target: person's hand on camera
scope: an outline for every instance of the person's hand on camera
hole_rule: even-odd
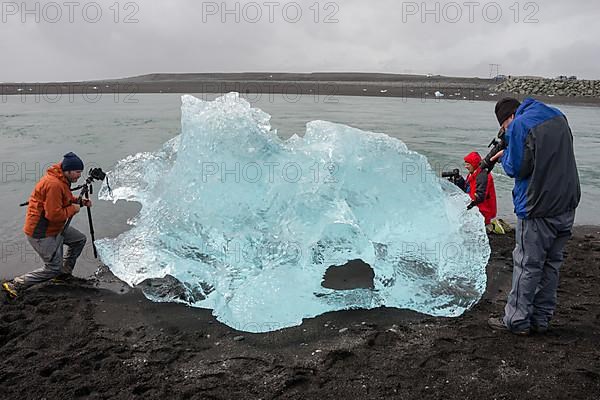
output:
[[[498,160],[503,157],[504,151],[505,150],[501,150],[491,158],[491,161],[494,162]]]
[[[92,207],[92,203],[91,199],[83,199],[82,201],[82,205],[86,207],[90,207],[90,208]]]

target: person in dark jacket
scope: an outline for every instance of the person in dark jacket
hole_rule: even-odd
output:
[[[472,152],[464,157],[465,167],[469,173],[465,180],[465,192],[468,193],[472,201],[468,208],[476,206],[484,217],[486,227],[488,227],[496,216],[497,210],[496,196],[494,183],[492,175],[486,170],[479,167],[481,160],[481,156],[476,152]]]
[[[39,283],[61,276],[70,277],[77,259],[80,255],[86,242],[86,236],[70,225],[64,230],[65,222],[79,212],[81,205],[91,207],[91,199],[79,199],[71,194],[70,184],[77,182],[81,175],[84,165],[81,159],[71,151],[65,155],[62,162],[52,166],[36,185],[29,199],[24,229],[28,241],[44,262],[45,266],[2,284],[2,288],[12,297],[16,297],[20,291]],[[69,248],[63,259],[63,244]]]
[[[492,160],[501,159],[502,166],[507,175],[515,179],[513,201],[518,221],[516,227],[516,246],[513,252],[513,273],[512,286],[502,318],[491,318],[488,322],[493,329],[510,331],[515,334],[526,335],[532,332],[545,333],[556,309],[559,270],[563,260],[563,249],[570,236],[581,194],[579,178],[574,153],[572,132],[565,116],[557,109],[531,98],[526,98],[521,105],[515,98],[503,98],[496,104],[495,111],[499,123],[505,132],[506,148]]]

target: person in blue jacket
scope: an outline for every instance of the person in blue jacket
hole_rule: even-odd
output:
[[[516,334],[527,335],[531,332],[546,333],[556,307],[559,270],[563,260],[563,250],[570,237],[576,210],[581,196],[579,179],[573,147],[573,136],[566,117],[557,109],[531,98],[525,99],[522,104],[514,98],[505,98],[498,101],[495,107],[495,113],[501,127],[505,132],[506,148],[495,156],[492,160],[500,159],[504,170],[508,176],[514,178],[513,200],[515,212],[518,218],[515,232],[516,246],[513,252],[513,269],[512,286],[502,318],[490,318],[489,325],[496,330],[506,330]]]

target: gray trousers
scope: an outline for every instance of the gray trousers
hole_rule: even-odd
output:
[[[555,311],[557,299],[557,290],[559,278],[559,270],[563,260],[563,250],[570,237],[575,215],[574,210],[555,217],[543,218],[519,219],[516,228],[516,246],[513,252],[513,263],[512,288],[507,301],[503,321],[508,328],[515,331],[528,329],[532,325],[547,327]]]
[[[36,270],[15,278],[14,281],[25,288],[51,279],[63,273],[71,274],[74,268],[77,259],[81,254],[86,242],[86,236],[75,228],[70,226],[59,236],[53,236],[37,239],[27,236],[28,241],[44,262],[45,266]],[[63,258],[63,244],[69,248]]]

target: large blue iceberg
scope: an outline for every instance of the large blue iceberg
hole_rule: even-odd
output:
[[[270,116],[253,106],[233,92],[208,102],[189,96],[182,96],[182,133],[166,143],[159,152],[137,154],[120,161],[109,174],[112,196],[104,185],[99,193],[102,199],[135,201],[142,204],[141,212],[131,221],[132,229],[114,238],[96,242],[101,258],[116,276],[133,286],[149,278],[176,277],[188,295],[176,299],[197,307],[211,308],[217,319],[241,331],[264,332],[300,324],[303,319],[331,311],[355,308],[400,307],[438,316],[458,316],[479,300],[486,286],[485,268],[491,252],[480,213],[464,210],[469,198],[448,182],[438,178],[424,156],[409,150],[404,143],[389,136],[322,121],[309,122],[304,137],[294,136],[284,142],[270,126]],[[373,287],[336,290],[321,285],[328,268],[343,268],[349,260],[362,260],[374,270]],[[173,297],[153,298],[158,301],[174,301]]]

